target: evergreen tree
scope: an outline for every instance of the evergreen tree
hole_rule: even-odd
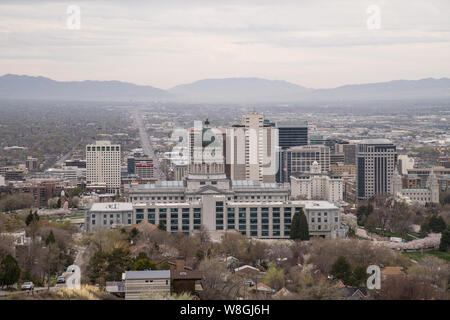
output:
[[[440,251],[447,252],[450,248],[450,227],[449,227],[444,231],[443,231],[441,235],[441,239],[439,249]]]
[[[306,241],[310,239],[309,234],[309,228],[306,216],[301,208],[300,213],[300,221],[299,225],[300,231],[300,239],[304,241]]]
[[[430,218],[428,223],[430,230],[436,233],[440,233],[444,231],[446,228],[446,224],[442,217],[440,216],[432,215]]]
[[[46,243],[47,247],[48,245],[53,244],[57,241],[56,240],[54,236],[52,229],[46,239]]]
[[[33,214],[32,211],[31,209],[29,215],[27,215],[25,222],[28,227],[32,222],[38,222],[40,217],[39,216],[36,210]]]
[[[354,286],[358,286],[362,284],[364,284],[367,279],[368,275],[362,266],[357,266],[353,271],[349,279],[350,285]]]
[[[12,285],[18,281],[19,280],[21,271],[19,266],[17,262],[12,256],[8,254],[1,262],[0,265],[0,286],[4,286],[4,285],[8,286]]]
[[[291,222],[290,234],[290,238],[294,240],[309,240],[309,232],[307,220],[305,214],[303,213],[303,209],[300,209],[300,211],[295,213]]]
[[[300,239],[300,216],[298,212],[296,212],[293,217],[291,221],[290,232],[290,238],[294,240],[296,240]]]
[[[27,215],[25,222],[28,227],[32,222],[34,219],[34,214],[33,216],[31,209],[29,215]]]
[[[347,261],[345,257],[341,256],[339,256],[336,260],[334,264],[332,265],[331,274],[335,277],[343,281],[344,284],[349,284],[351,280],[352,273],[350,264]]]

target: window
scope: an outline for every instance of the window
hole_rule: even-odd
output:
[[[290,223],[291,221],[290,216],[291,218],[291,208],[284,208],[284,222],[286,223]]]

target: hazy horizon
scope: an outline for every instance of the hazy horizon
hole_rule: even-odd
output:
[[[329,2],[321,1],[259,1],[251,0],[219,2],[202,0],[186,2],[178,0],[165,2],[136,0],[126,1],[58,1],[4,0],[0,5],[0,68],[3,74],[16,74],[47,77],[59,81],[114,80],[166,89],[204,79],[239,78],[257,78],[286,81],[309,88],[333,88],[345,85],[384,82],[403,79],[411,80],[450,77],[450,2],[443,0],[384,1],[348,0]],[[76,5],[81,9],[80,30],[67,29],[68,5]],[[379,29],[368,29],[367,22],[373,14],[366,11],[373,4],[380,9]]]

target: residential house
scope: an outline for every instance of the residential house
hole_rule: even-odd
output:
[[[148,270],[144,271],[125,271],[125,300],[138,300],[144,295],[148,293],[152,293],[156,292],[163,293],[170,293],[170,286],[171,274],[170,270]]]
[[[198,296],[203,289],[201,282],[202,278],[202,273],[197,270],[191,270],[193,269],[185,265],[185,259],[178,259],[174,262],[170,261],[168,262],[170,266],[172,285],[172,292],[177,294],[188,293],[192,295]]]

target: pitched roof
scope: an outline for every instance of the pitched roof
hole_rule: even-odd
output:
[[[233,271],[237,272],[247,269],[251,269],[253,271],[260,272],[260,270],[255,267],[248,265],[244,265],[242,266],[234,269],[236,270]]]
[[[265,284],[260,282],[256,285],[251,287],[249,290],[263,291],[268,292],[272,292],[273,290],[272,288]]]
[[[287,297],[291,295],[292,294],[289,290],[284,287],[282,288],[271,297],[278,298]]]

